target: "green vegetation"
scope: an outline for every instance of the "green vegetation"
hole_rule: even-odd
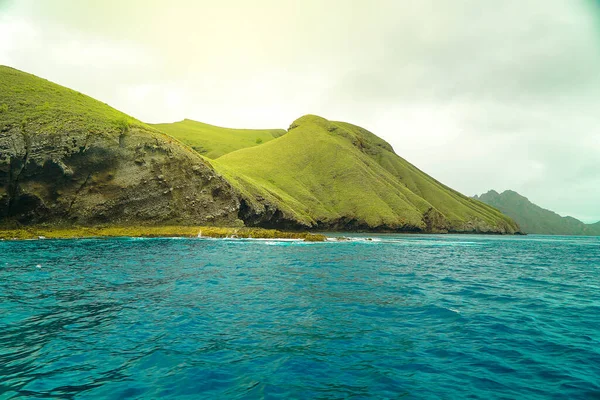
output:
[[[209,158],[214,159],[231,152],[241,149],[258,145],[272,140],[285,134],[285,130],[279,129],[252,130],[248,129],[237,129],[223,128],[187,119],[182,121],[173,123],[157,124],[151,125],[156,128],[170,135],[191,147],[199,153]]]
[[[35,226],[19,229],[0,230],[0,239],[9,240],[19,240],[45,238],[63,238],[106,237],[193,237],[228,238],[287,239],[300,239],[312,242],[320,242],[328,240],[325,235],[302,232],[284,232],[271,229],[249,228],[202,227],[184,226],[146,226],[124,227],[113,226],[109,227],[83,227],[77,226],[61,228]]]
[[[321,227],[332,229],[352,227],[368,229],[447,231],[480,231],[491,230],[514,232],[517,228],[513,221],[491,207],[462,195],[439,183],[396,155],[390,145],[370,132],[347,123],[331,122],[316,116],[305,116],[294,122],[285,136],[256,147],[239,150],[225,155],[213,161],[214,167],[233,183],[252,207],[260,209],[262,203],[274,204],[288,220],[294,220],[307,227]]]
[[[127,133],[129,130],[131,125],[130,124],[129,118],[121,118],[116,121],[115,122],[115,123],[117,127],[121,132],[123,134]]]
[[[33,134],[39,132],[50,135],[79,131],[94,134],[109,134],[123,130],[123,126],[133,126],[142,127],[157,132],[141,122],[88,96],[37,77],[5,66],[0,66],[0,112],[2,116],[0,120],[0,132],[6,131],[13,126],[20,126],[24,132]]]
[[[490,191],[475,198],[498,209],[515,220],[524,232],[534,234],[569,235],[600,235],[600,222],[593,224],[586,224],[572,217],[562,217],[554,212],[540,207],[532,203],[525,197],[514,191],[506,190],[501,194],[491,189]]]
[[[89,225],[114,223],[118,224],[197,225],[234,225],[239,222],[237,215],[238,200],[231,186],[219,176],[203,157],[175,139],[90,97],[40,78],[8,67],[0,67],[0,104],[7,104],[0,116],[0,223],[14,221],[21,224],[62,223]]]

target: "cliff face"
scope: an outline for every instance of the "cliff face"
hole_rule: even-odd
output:
[[[217,174],[206,161],[170,138],[90,98],[27,74],[3,66],[0,70],[0,80],[3,86],[0,92],[0,105],[5,104],[4,112],[0,113],[0,215],[4,222],[17,221],[26,225],[43,222],[92,224],[105,223],[135,224],[173,223],[202,224],[206,223],[229,224],[236,221],[239,207],[239,200],[229,184]]]
[[[13,218],[22,223],[56,222],[61,221],[87,224],[104,223],[221,223],[231,222],[236,218],[239,203],[231,187],[198,157],[181,151],[178,146],[133,128],[124,138],[93,136],[77,133],[63,134],[57,137],[40,134],[17,133],[11,130],[0,135],[0,214],[9,219]]]

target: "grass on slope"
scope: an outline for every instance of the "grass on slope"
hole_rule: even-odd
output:
[[[214,159],[231,152],[241,149],[256,146],[274,139],[283,135],[287,131],[280,129],[266,129],[262,130],[244,129],[237,129],[223,128],[187,119],[182,121],[173,123],[153,124],[154,127],[164,132],[191,147],[199,153],[209,158]]]
[[[358,147],[375,160],[387,171],[396,177],[414,193],[424,199],[452,221],[461,222],[477,217],[491,224],[495,223],[498,219],[503,220],[508,224],[514,224],[511,219],[494,208],[484,203],[477,201],[458,192],[441,183],[423,172],[396,154],[388,143],[365,129],[345,122],[332,122],[333,132],[339,132],[347,137],[354,138],[353,143],[358,143]]]
[[[462,195],[444,186],[396,155],[389,144],[366,130],[349,124],[332,122],[316,116],[305,116],[295,122],[285,136],[258,147],[240,150],[226,155],[213,162],[214,167],[231,180],[247,195],[260,196],[276,202],[285,203],[284,210],[310,225],[317,220],[328,222],[340,219],[363,221],[370,227],[385,226],[400,229],[424,229],[422,217],[431,207],[441,212],[452,222],[458,224],[478,219],[495,226],[499,223],[508,226],[515,225],[510,219],[491,207]]]
[[[145,126],[141,122],[103,103],[83,94],[27,73],[22,72],[9,67],[0,66],[0,132],[5,132],[11,127],[21,127],[23,131],[35,133],[56,134],[66,131],[85,131],[98,134],[109,133],[117,133],[133,126]]]
[[[426,202],[414,195],[376,163],[357,149],[348,138],[331,134],[321,126],[323,119],[309,116],[298,121],[285,136],[256,148],[242,150],[227,154],[212,164],[227,177],[234,177],[246,191],[255,196],[260,196],[285,204],[284,210],[310,225],[318,221],[333,222],[340,218],[362,221],[372,227],[383,225],[394,227],[412,227],[421,225],[421,214],[430,207]]]
[[[108,105],[89,96],[28,73],[9,67],[0,65],[0,134],[7,132],[16,127],[25,135],[58,135],[68,132],[80,132],[91,135],[103,135],[117,138],[133,129],[157,136],[162,140],[179,144],[184,151],[197,156],[190,148],[176,139]]]
[[[503,220],[509,224],[514,224],[511,219],[494,208],[486,204],[470,198],[444,185],[394,153],[393,149],[386,142],[360,127],[341,122],[334,122],[332,124],[358,137],[365,133],[374,136],[377,140],[367,145],[367,154],[386,170],[402,182],[411,191],[420,197],[425,199],[433,206],[450,220],[456,222],[463,222],[476,217],[493,224],[499,219]]]

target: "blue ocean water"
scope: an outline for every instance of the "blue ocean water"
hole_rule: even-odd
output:
[[[383,235],[370,240],[357,236],[354,241],[318,243],[269,241],[192,239],[97,239],[0,242],[0,398],[353,398],[510,398],[527,399],[600,398],[600,238],[526,236],[528,237]]]

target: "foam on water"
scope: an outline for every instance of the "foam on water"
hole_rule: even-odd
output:
[[[353,397],[398,398],[596,398],[600,396],[600,246],[599,238],[391,235],[349,235],[351,240],[311,243],[302,241],[192,238],[45,240],[41,241],[0,241],[0,398],[346,398]]]

